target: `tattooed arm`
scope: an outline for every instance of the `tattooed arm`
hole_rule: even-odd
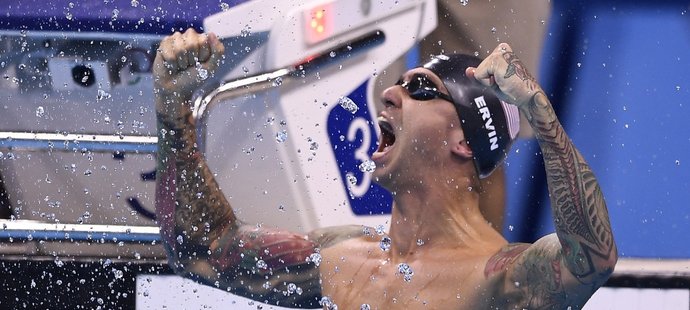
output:
[[[191,109],[192,94],[202,83],[199,72],[204,69],[209,75],[213,73],[223,55],[224,47],[215,35],[201,35],[190,29],[183,34],[175,33],[162,41],[154,63],[156,106],[158,126],[158,154],[156,194],[156,210],[163,240],[171,266],[179,274],[205,284],[262,302],[289,307],[318,307],[321,292],[318,251],[347,238],[357,237],[363,230],[359,227],[341,227],[316,231],[307,236],[279,230],[272,230],[241,223],[237,218],[196,145],[196,132]]]
[[[537,137],[545,162],[548,186],[557,234],[544,237],[529,247],[519,247],[520,251],[506,251],[513,254],[514,259],[503,267],[506,272],[506,285],[521,292],[524,297],[522,306],[530,308],[581,307],[596,289],[602,285],[613,271],[617,258],[617,252],[612,233],[605,202],[600,188],[593,173],[560,124],[547,97],[507,44],[501,44],[494,51],[475,71],[468,69],[468,74],[493,89],[501,99],[518,106],[527,118]],[[511,256],[499,252],[498,257]]]

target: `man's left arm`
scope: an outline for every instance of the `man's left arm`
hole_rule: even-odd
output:
[[[493,88],[500,98],[519,107],[534,130],[542,152],[545,164],[549,191],[556,230],[556,234],[544,237],[528,248],[523,247],[518,256],[517,251],[508,252],[516,254],[514,263],[510,264],[507,279],[510,286],[523,281],[523,289],[534,303],[528,303],[534,307],[583,302],[608,279],[617,261],[617,251],[614,241],[605,202],[599,185],[592,171],[561,126],[547,97],[507,44],[501,44],[475,71],[467,70],[469,74],[484,84]]]

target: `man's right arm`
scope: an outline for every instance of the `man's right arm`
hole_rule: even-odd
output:
[[[318,307],[321,296],[319,265],[319,249],[328,247],[344,239],[356,237],[362,234],[362,227],[352,226],[316,231],[307,236],[280,230],[275,230],[240,223],[196,145],[196,132],[191,110],[192,93],[204,82],[197,76],[200,69],[212,74],[223,54],[223,47],[215,35],[205,35],[189,30],[183,34],[177,33],[162,40],[154,65],[154,69],[158,136],[156,210],[163,240],[171,266],[179,274],[205,284],[262,302],[289,307]]]

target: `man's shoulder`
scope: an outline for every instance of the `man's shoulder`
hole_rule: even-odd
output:
[[[484,274],[487,278],[497,274],[505,272],[509,267],[515,263],[522,254],[532,246],[532,244],[524,243],[511,243],[502,247],[488,258],[484,270]]]
[[[373,228],[361,225],[344,225],[342,226],[336,226],[320,228],[311,231],[308,235],[309,240],[316,242],[321,248],[328,248],[345,244],[355,244],[360,243],[363,245],[373,242],[375,234]]]

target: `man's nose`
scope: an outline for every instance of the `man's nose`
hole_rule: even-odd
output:
[[[401,86],[397,85],[392,85],[394,86],[389,87],[382,92],[381,96],[381,100],[383,104],[386,108],[400,108],[402,105],[403,94],[404,90]]]

